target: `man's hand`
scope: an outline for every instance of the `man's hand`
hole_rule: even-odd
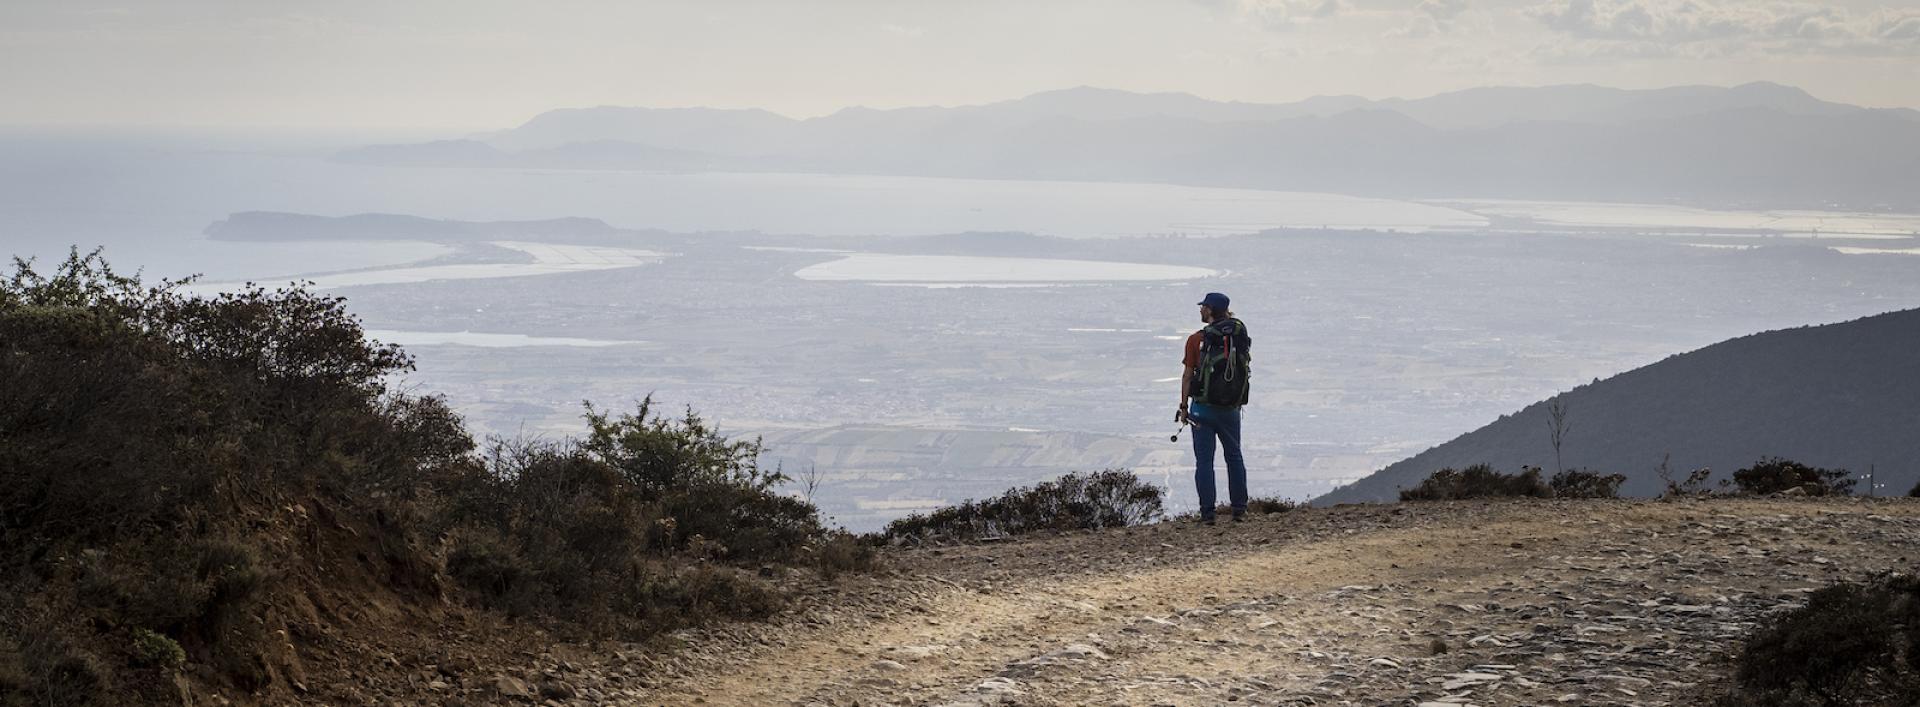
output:
[[[1186,424],[1190,423],[1189,409],[1187,404],[1183,403],[1177,409],[1175,419],[1177,423]]]

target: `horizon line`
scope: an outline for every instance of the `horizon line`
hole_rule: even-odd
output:
[[[1920,106],[1878,106],[1844,103],[1823,98],[1801,86],[1772,80],[1756,80],[1732,84],[1689,83],[1637,88],[1627,88],[1591,82],[1534,84],[1490,84],[1433,93],[1419,97],[1393,96],[1374,97],[1355,93],[1316,94],[1289,101],[1263,101],[1215,98],[1181,90],[1142,90],[1081,84],[981,102],[959,103],[924,103],[881,106],[853,103],[823,113],[801,114],[748,105],[647,105],[610,103],[552,107],[536,111],[511,126],[410,125],[394,123],[376,125],[306,124],[122,122],[92,121],[54,124],[0,121],[0,138],[7,133],[81,133],[94,135],[147,131],[178,134],[213,132],[241,138],[251,132],[260,137],[318,137],[335,133],[343,137],[373,133],[417,133],[423,136],[459,132],[469,137],[516,127],[543,115],[560,111],[582,111],[608,109],[673,111],[678,110],[702,110],[764,113],[800,123],[852,111],[953,110],[1015,103],[1044,95],[1077,91],[1091,91],[1148,97],[1165,96],[1189,98],[1214,104],[1271,107],[1294,105],[1316,100],[1353,98],[1373,103],[1418,101],[1467,92],[1493,90],[1535,90],[1565,88],[1585,88],[1626,92],[1648,92],[1685,89],[1736,89],[1749,86],[1768,86],[1796,90],[1818,101],[1868,110],[1920,111]]]

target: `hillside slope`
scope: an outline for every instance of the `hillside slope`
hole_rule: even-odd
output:
[[[1710,467],[1719,480],[1765,456],[1781,456],[1817,466],[1842,467],[1864,473],[1874,466],[1883,494],[1903,494],[1920,479],[1920,329],[1920,310],[1906,310],[1835,324],[1762,333],[1723,342],[1590,384],[1535,404],[1319,498],[1316,503],[1384,501],[1396,498],[1398,488],[1412,486],[1439,468],[1486,463],[1511,471],[1525,464],[1555,469],[1547,422],[1550,402],[1559,401],[1570,410],[1563,452],[1566,468],[1585,467],[1629,476],[1622,493],[1651,496],[1664,488],[1655,470],[1667,454],[1676,477],[1696,468]]]

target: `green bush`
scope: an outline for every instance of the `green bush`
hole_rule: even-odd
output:
[[[117,537],[132,529],[197,520],[194,512],[230,513],[272,492],[323,480],[359,484],[362,470],[390,475],[416,471],[438,459],[388,448],[398,435],[380,433],[394,415],[381,407],[383,375],[411,368],[411,360],[396,348],[370,344],[338,298],[319,297],[303,290],[250,290],[206,299],[176,294],[170,284],[149,288],[113,272],[97,255],[75,255],[51,276],[41,276],[24,262],[0,290],[0,382],[8,392],[0,406],[0,467],[14,471],[13,482],[0,489],[0,532],[25,543]],[[458,428],[408,443],[463,451],[472,445]],[[328,458],[353,462],[324,469]],[[435,403],[410,402],[415,409],[431,409]]]
[[[690,409],[677,420],[656,414],[650,397],[642,400],[634,413],[612,417],[588,407],[589,436],[579,447],[587,456],[618,471],[640,497],[659,504],[661,517],[672,518],[679,534],[673,545],[681,550],[692,537],[702,537],[724,546],[726,556],[743,562],[789,557],[825,532],[815,507],[806,501],[775,492],[776,487],[790,479],[776,469],[766,469],[757,464],[763,448],[760,442],[729,439]]]
[[[691,411],[678,420],[659,416],[648,398],[631,414],[612,416],[588,407],[589,436],[583,440],[559,442],[518,441],[493,443],[483,463],[458,485],[460,493],[437,524],[460,530],[448,559],[448,573],[487,604],[520,615],[544,615],[606,625],[629,638],[681,624],[675,613],[696,610],[705,615],[757,616],[763,603],[721,597],[706,605],[676,589],[682,579],[663,580],[663,568],[674,562],[716,562],[739,565],[773,561],[796,564],[813,548],[832,539],[811,504],[774,491],[786,477],[758,466],[759,443],[729,440]],[[739,577],[705,582],[733,597],[758,595],[734,585],[757,583],[757,577]],[[862,563],[849,559],[831,568],[814,563],[823,573],[852,569]]]
[[[1627,478],[1621,474],[1613,474],[1603,475],[1596,471],[1575,469],[1562,471],[1554,475],[1548,482],[1554,496],[1562,498],[1609,499],[1618,497],[1618,489]]]
[[[1886,575],[1865,583],[1841,583],[1812,593],[1805,606],[1771,616],[1751,636],[1737,657],[1733,691],[1722,702],[1728,704],[1763,705],[1883,705],[1920,703],[1920,580],[1908,575]]]
[[[1755,495],[1766,495],[1798,489],[1810,496],[1849,495],[1857,482],[1848,470],[1819,468],[1776,457],[1768,457],[1756,462],[1753,466],[1735,471],[1732,479],[1740,492]]]
[[[1541,481],[1539,468],[1527,466],[1522,473],[1510,475],[1501,473],[1483,463],[1460,470],[1444,468],[1434,473],[1414,488],[1400,490],[1400,501],[1460,500],[1464,499],[1510,497],[1549,497],[1554,491]]]
[[[964,541],[987,537],[1002,537],[1043,530],[1095,529],[1143,524],[1157,520],[1163,515],[1161,488],[1145,483],[1129,470],[1111,469],[1090,473],[1073,473],[1030,487],[1014,488],[997,497],[979,501],[970,500],[925,514],[915,514],[892,521],[880,534],[883,539]]]
[[[170,669],[177,668],[185,662],[185,653],[178,643],[163,635],[147,629],[142,628],[132,631],[132,649],[136,659],[140,664]]]

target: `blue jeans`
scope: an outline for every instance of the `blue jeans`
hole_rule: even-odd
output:
[[[1223,451],[1227,468],[1229,496],[1231,507],[1236,514],[1244,512],[1248,504],[1247,474],[1241,447],[1241,408],[1236,406],[1220,406],[1192,401],[1190,405],[1189,418],[1193,427],[1191,438],[1196,457],[1195,481],[1199,497],[1201,517],[1209,519],[1215,517],[1217,501],[1214,471],[1216,437]]]

